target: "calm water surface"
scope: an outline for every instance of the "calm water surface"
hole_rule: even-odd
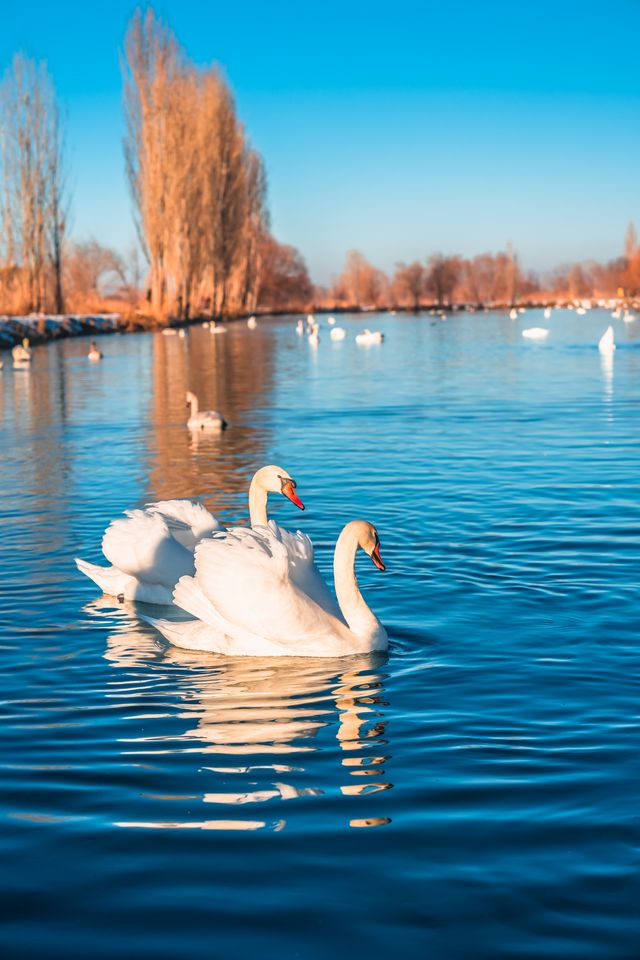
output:
[[[523,340],[520,329],[542,323],[541,312],[531,311],[515,322],[502,315],[366,317],[388,337],[382,346],[360,348],[352,340],[364,318],[339,318],[350,334],[342,343],[323,336],[317,351],[296,334],[291,318],[214,337],[199,327],[185,340],[150,334],[103,339],[104,362],[90,366],[85,339],[36,347],[31,370],[0,373],[0,632],[2,672],[0,814],[0,946],[3,957],[125,958],[300,957],[562,958],[637,958],[639,954],[639,786],[640,322],[625,325],[603,313],[554,312],[545,344]],[[330,573],[332,546],[343,523],[358,516],[376,522],[388,571],[380,574],[362,554],[357,567],[365,595],[391,634],[389,657],[336,660],[229,659],[174,649],[137,618],[135,608],[102,596],[72,565],[75,555],[99,561],[102,531],[123,509],[166,497],[197,497],[224,519],[245,522],[247,483],[256,468],[273,461],[295,475],[308,510],[303,515],[281,497],[271,508],[279,522],[312,535],[322,572]],[[223,436],[191,438],[184,425],[186,388],[226,414],[232,426]],[[602,359],[594,344],[611,321],[620,346],[612,360]]]

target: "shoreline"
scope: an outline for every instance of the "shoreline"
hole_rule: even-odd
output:
[[[159,332],[169,328],[178,329],[187,328],[211,321],[211,317],[204,315],[180,321],[170,318],[165,324],[143,316],[136,319],[125,313],[109,312],[97,313],[63,314],[0,315],[0,354],[28,338],[31,344],[38,345],[63,339],[85,336],[101,336],[117,334]],[[315,314],[319,317],[330,315],[388,313],[392,315],[409,314],[436,314],[505,312],[536,309],[573,309],[588,301],[574,300],[536,300],[530,299],[515,304],[501,303],[482,304],[462,303],[439,305],[432,303],[422,304],[418,307],[401,305],[361,306],[356,305],[260,311],[232,316],[215,322],[227,325],[245,322],[251,316],[263,319]],[[634,298],[611,298],[589,303],[589,309],[640,309],[640,303]]]

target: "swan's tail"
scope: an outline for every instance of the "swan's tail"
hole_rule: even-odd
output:
[[[115,566],[105,567],[87,562],[79,558],[75,558],[76,567],[97,585],[103,593],[129,601],[135,601],[166,605],[171,604],[171,590],[161,585],[141,583],[136,577],[124,573]]]
[[[128,600],[135,600],[134,589],[137,584],[137,580],[113,566],[105,567],[87,562],[79,558],[75,558],[76,567],[90,579],[106,594],[114,596],[122,596]]]

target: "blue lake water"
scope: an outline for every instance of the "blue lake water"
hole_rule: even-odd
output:
[[[35,348],[32,369],[0,372],[0,631],[2,682],[0,729],[0,951],[4,957],[124,958],[298,957],[565,958],[636,959],[640,948],[639,818],[640,320],[626,325],[602,311],[553,313],[547,342],[525,341],[520,330],[544,322],[538,310],[512,321],[502,314],[366,316],[366,325],[386,332],[382,346],[357,347],[353,339],[365,318],[340,316],[349,338],[333,343],[324,328],[317,351],[296,334],[292,318],[216,336],[196,327],[186,339],[150,334],[104,338],[104,361],[90,365],[84,338]],[[274,518],[313,537],[320,569],[330,575],[333,543],[346,520],[363,517],[377,524],[387,571],[380,574],[362,553],[356,567],[363,591],[390,634],[389,656],[328,660],[225,658],[173,649],[128,606],[102,596],[72,565],[75,555],[98,562],[105,525],[128,507],[175,496],[200,499],[224,520],[246,522],[246,490],[254,469],[272,461],[291,471],[307,509],[303,515],[281,497],[269,501]],[[183,396],[189,387],[232,424],[222,437],[190,437]],[[595,343],[611,321],[619,347],[612,359],[601,357]]]

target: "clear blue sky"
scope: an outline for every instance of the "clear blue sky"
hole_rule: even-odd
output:
[[[340,270],[347,249],[357,248],[382,269],[438,250],[466,255],[503,248],[510,240],[525,266],[538,269],[590,257],[608,259],[620,254],[628,220],[640,221],[640,74],[635,47],[640,25],[639,0],[529,0],[461,0],[457,2],[278,2],[229,3],[164,0],[154,8],[167,19],[190,56],[201,65],[215,60],[224,66],[250,137],[266,158],[274,234],[303,251],[314,279],[321,283]],[[137,4],[120,0],[104,3],[29,0],[4,6],[0,31],[0,67],[5,68],[16,50],[47,61],[60,98],[67,110],[74,234],[126,249],[134,236],[122,156],[123,130],[119,57],[126,25]]]

